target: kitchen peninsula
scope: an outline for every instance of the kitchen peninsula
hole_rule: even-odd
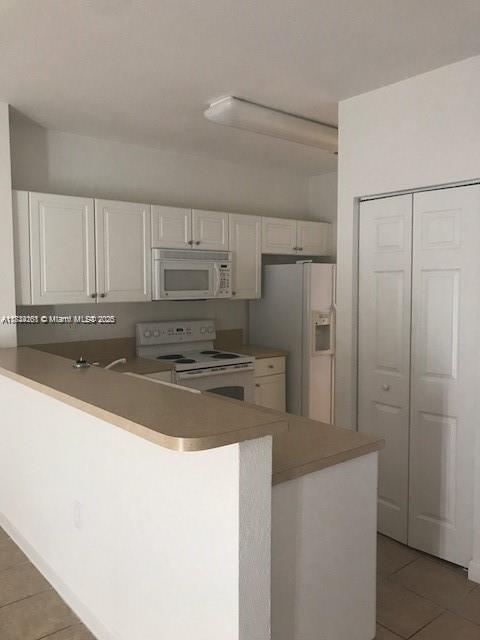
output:
[[[0,350],[0,400],[5,410],[0,430],[0,523],[100,640],[166,639],[187,640],[268,640],[272,628],[274,640],[324,637],[333,640],[370,640],[374,637],[377,453],[383,442],[364,435],[206,393],[194,393],[96,367],[76,371],[69,359],[25,347]]]

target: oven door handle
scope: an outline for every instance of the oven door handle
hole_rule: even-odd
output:
[[[211,370],[206,372],[202,371],[193,373],[182,373],[180,372],[176,374],[176,380],[182,380],[193,379],[203,377],[209,377],[221,375],[232,374],[237,374],[254,370],[254,365],[236,368],[226,368],[219,371],[215,371]]]

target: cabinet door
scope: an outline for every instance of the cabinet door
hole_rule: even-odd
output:
[[[379,531],[403,543],[407,543],[409,433],[411,269],[412,195],[401,196],[362,202],[360,208],[359,265],[359,311],[358,414],[358,429],[385,439],[386,445],[379,455],[378,523]]]
[[[320,256],[325,255],[329,255],[331,243],[330,241],[331,231],[331,224],[322,222],[301,221],[297,221],[297,236],[296,245],[298,254],[311,256],[316,255]]]
[[[232,253],[232,270],[233,274],[232,295],[238,298],[251,299],[260,297],[261,291],[261,218],[256,216],[229,214],[229,249]]]
[[[107,302],[132,301],[151,301],[151,213],[149,205],[100,200],[95,200],[96,231],[97,281],[97,296]]]
[[[195,248],[206,250],[219,250],[228,251],[228,213],[214,211],[198,210],[192,210],[192,217],[193,241]]]
[[[414,194],[412,292],[412,341],[409,545],[466,567],[472,558],[474,453],[479,411],[479,384],[478,363],[479,343],[478,322],[480,307],[478,293],[480,278],[480,259],[478,249],[480,233],[480,186],[476,185]]]
[[[161,248],[179,248],[183,249],[188,248],[192,245],[192,214],[190,209],[186,209],[171,207],[153,205],[151,209],[152,211],[152,247]]]
[[[53,304],[91,302],[95,291],[94,207],[94,199],[35,193],[29,193],[29,210],[32,304]]]
[[[255,378],[255,384],[254,403],[260,406],[284,412],[286,408],[285,377],[284,373],[276,375]]]
[[[270,218],[262,217],[262,253],[269,254],[296,254],[297,240],[297,221],[293,220],[276,218]]]

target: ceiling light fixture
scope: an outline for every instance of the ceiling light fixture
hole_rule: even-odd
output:
[[[338,146],[338,129],[335,127],[248,101],[240,98],[230,96],[215,101],[205,110],[204,114],[207,119],[215,123],[251,131],[262,134],[284,139],[302,144],[321,148],[331,152],[337,152]]]

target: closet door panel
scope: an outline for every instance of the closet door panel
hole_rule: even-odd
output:
[[[380,453],[379,466],[378,526],[381,532],[403,542],[407,542],[409,406],[411,265],[412,195],[362,202],[360,209],[359,266],[359,346],[358,427],[360,431],[380,436],[386,440],[385,449]]]
[[[412,297],[413,304],[412,327],[410,486],[409,545],[466,567],[471,558],[473,505],[473,457],[475,424],[478,420],[478,338],[480,259],[478,248],[480,237],[480,186],[470,186],[419,193],[414,195]]]

